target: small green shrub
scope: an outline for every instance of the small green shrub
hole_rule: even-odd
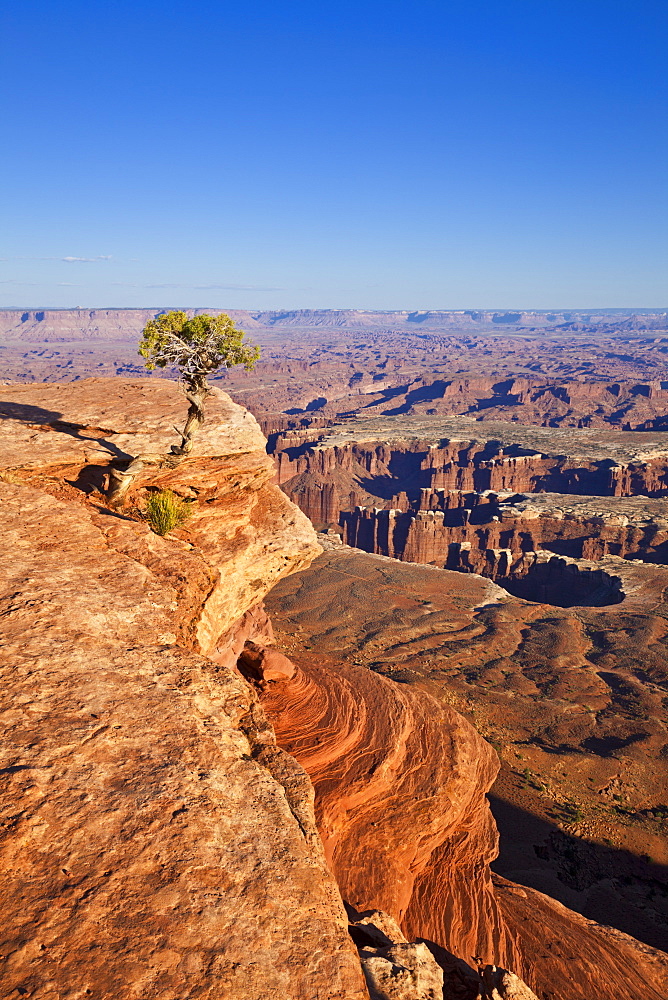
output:
[[[536,790],[542,792],[546,792],[547,788],[531,771],[528,767],[525,767],[522,773],[522,787],[524,788],[531,787]]]
[[[191,505],[176,496],[171,490],[165,489],[150,495],[143,510],[144,516],[153,530],[159,535],[163,536],[173,529],[185,523],[192,514]]]

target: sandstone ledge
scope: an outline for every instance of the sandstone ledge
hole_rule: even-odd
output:
[[[0,772],[3,789],[0,883],[3,900],[2,954],[5,958],[0,996],[130,998],[228,997],[232,1000],[362,1000],[367,994],[338,889],[326,866],[314,825],[311,786],[301,768],[276,746],[253,691],[224,661],[244,637],[262,631],[262,615],[248,616],[275,580],[308,562],[318,548],[308,521],[271,485],[256,422],[219,394],[220,409],[247,436],[208,423],[202,451],[171,473],[171,488],[205,497],[191,530],[177,538],[159,538],[140,520],[106,511],[98,493],[81,491],[81,473],[91,464],[102,467],[114,454],[71,430],[90,426],[97,397],[111,396],[100,379],[86,385],[30,387],[30,403],[67,419],[64,426],[52,420],[46,433],[23,425],[36,414],[23,409],[18,430],[4,451],[5,481],[0,483],[6,557],[3,562],[1,711],[5,734]],[[137,451],[132,432],[161,448],[173,441],[170,423],[181,421],[185,408],[174,386],[116,382],[121,416],[105,439],[130,454]],[[245,480],[229,456],[244,454],[256,470]],[[162,430],[161,406],[166,398],[173,408]],[[227,461],[227,475],[206,468],[206,453],[212,466]],[[134,407],[150,396],[153,408]]]

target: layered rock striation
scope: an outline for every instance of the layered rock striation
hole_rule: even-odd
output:
[[[490,964],[512,969],[540,996],[553,1000],[570,1000],[589,995],[614,1000],[620,995],[636,998],[660,997],[661,972],[644,960],[638,944],[568,911],[556,902],[492,874],[489,865],[496,856],[498,835],[483,793],[490,787],[499,765],[491,749],[462,717],[418,688],[399,686],[361,667],[301,654],[294,676],[265,684],[261,701],[274,725],[277,741],[305,767],[316,790],[316,818],[329,863],[347,902],[357,909],[371,908],[385,911],[398,921],[407,937],[430,941],[445,971],[446,995],[477,997],[479,986],[471,966]]]
[[[272,633],[261,602],[275,582],[306,568],[319,549],[308,521],[270,480],[273,470],[256,421],[221,392],[214,392],[192,457],[145,467],[120,511],[109,510],[102,495],[112,467],[122,469],[136,454],[167,455],[187,408],[175,385],[162,381],[93,379],[66,385],[2,387],[0,493],[9,559],[3,565],[3,790],[0,884],[4,900],[2,996],[170,998],[219,997],[241,1000],[361,1000],[369,995],[405,1000],[437,1000],[441,977],[430,956],[438,957],[452,997],[531,995],[516,972],[545,1000],[576,1000],[582,989],[605,1000],[622,995],[652,1000],[664,995],[656,958],[530,891],[491,876],[498,837],[484,795],[496,772],[496,756],[468,722],[422,689],[404,687],[360,667],[330,663],[320,654],[292,660],[266,648]],[[190,522],[163,539],[152,532],[141,513],[148,492],[167,487],[192,505]],[[588,947],[586,968],[575,949],[583,940]],[[402,931],[381,937],[394,920]],[[368,909],[387,912],[366,922]]]
[[[341,514],[344,541],[357,548],[409,561],[436,565],[465,572],[475,572],[497,581],[518,596],[564,606],[617,604],[634,594],[634,600],[641,608],[648,581],[651,590],[657,586],[662,570],[630,564],[639,562],[657,564],[668,563],[668,500],[639,497],[612,499],[544,493],[530,495],[482,494],[424,489],[416,502],[401,498],[403,508],[386,509],[361,507]]]
[[[666,988],[667,957],[591,919],[592,915],[666,947],[665,869],[603,846],[617,817],[616,801],[642,819],[650,803],[663,801],[665,786],[665,711],[661,708],[666,610],[659,585],[652,600],[617,619],[611,612],[572,613],[514,599],[487,580],[370,555],[338,545],[325,552],[310,569],[280,583],[268,601],[298,672],[266,687],[262,697],[274,723],[279,741],[304,764],[316,787],[316,815],[335,870],[353,901],[357,892],[374,892],[368,905],[386,909],[401,925],[407,937],[422,937],[444,949],[437,952],[452,985],[463,971],[456,961],[497,963],[518,973],[541,998],[634,997],[661,996]],[[511,844],[527,828],[528,857],[515,852],[510,866],[521,886],[494,874],[490,883],[486,859],[494,855],[496,832],[480,799],[458,799],[452,763],[463,762],[449,741],[461,718],[449,706],[453,702],[467,710],[503,754],[506,781],[511,761],[522,788],[529,780],[537,784],[540,809],[552,822],[540,824],[516,808],[511,815],[517,829],[507,831]],[[456,745],[475,759],[463,767],[485,786],[497,769],[486,750],[460,732]],[[628,843],[638,854],[649,847],[665,863],[654,822]],[[398,771],[384,810],[382,782],[407,747],[410,774]],[[588,915],[574,913],[542,893],[551,892]],[[393,735],[384,737],[382,719],[392,719]],[[639,680],[644,670],[652,676],[646,687]]]

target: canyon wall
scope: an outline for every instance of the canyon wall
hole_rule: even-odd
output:
[[[437,490],[448,494],[499,491],[522,493],[548,492],[619,497],[639,495],[660,496],[668,491],[668,435],[584,431],[576,441],[573,432],[520,427],[505,423],[476,426],[471,420],[402,419],[394,421],[353,421],[322,428],[293,428],[271,435],[269,449],[276,461],[276,481],[316,525],[338,523],[341,514],[361,505],[403,510]],[[421,509],[438,506],[430,500],[420,505]]]
[[[603,1000],[660,998],[664,981],[661,954],[583,918],[539,893],[491,875],[489,867],[497,852],[498,835],[482,791],[490,786],[499,765],[491,749],[462,717],[415,686],[398,685],[366,669],[314,654],[299,655],[294,675],[263,685],[262,703],[272,721],[278,742],[306,768],[316,790],[316,817],[328,860],[346,901],[357,909],[381,909],[396,919],[407,936],[427,940],[445,971],[445,998],[478,997],[478,984],[470,966],[488,963],[512,969],[544,1000],[577,1000],[591,996]]]
[[[621,579],[593,566],[579,567],[579,563],[613,563],[607,557],[663,564],[668,561],[668,507],[665,501],[638,497],[621,500],[546,493],[530,496],[489,493],[482,494],[423,489],[419,500],[412,504],[404,497],[403,509],[358,508],[341,514],[345,543],[363,550],[418,563],[432,564],[485,576],[530,599],[550,600],[546,593],[538,597],[541,585],[563,590],[572,604],[615,603],[622,600]],[[512,584],[530,575],[538,590],[512,588]],[[629,572],[621,562],[616,566],[624,574]]]
[[[137,341],[147,322],[166,310],[160,308],[138,309],[83,309],[22,310],[0,310],[0,338],[10,341],[21,341],[31,343],[48,343],[107,340],[118,341],[126,340]],[[250,329],[257,326],[248,312],[241,310],[228,310],[228,314],[241,324]],[[188,309],[189,315],[202,313],[217,314],[223,310]]]
[[[364,400],[357,401],[349,394],[348,413],[342,400],[337,402],[333,413],[329,404],[322,405],[323,411],[332,416],[337,414],[351,416],[362,408],[369,417],[375,412],[387,415],[417,414],[442,415],[475,415],[478,420],[516,420],[526,425],[547,427],[568,426],[580,428],[614,426],[627,430],[652,428],[659,421],[665,422],[668,408],[668,384],[662,378],[640,381],[626,377],[609,380],[598,378],[569,378],[565,372],[559,377],[528,375],[503,378],[470,375],[449,378],[437,373],[426,373],[400,386],[368,386]]]

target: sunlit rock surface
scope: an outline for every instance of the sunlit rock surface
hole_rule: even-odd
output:
[[[302,769],[276,745],[251,688],[236,671],[203,655],[223,661],[231,648],[268,633],[258,604],[275,579],[307,563],[318,549],[310,525],[268,481],[269,472],[257,424],[223,395],[215,396],[197,457],[184,462],[164,481],[179,493],[198,497],[191,528],[163,539],[142,520],[105,510],[100,497],[69,484],[94,483],[112,457],[172,444],[171,424],[182,420],[186,407],[174,384],[108,383],[97,380],[63,387],[31,387],[29,396],[2,392],[16,422],[2,421],[6,433],[0,489],[4,534],[2,617],[2,840],[0,847],[2,910],[2,996],[132,998],[230,997],[234,1000],[364,998],[367,993],[338,889],[328,871],[313,820],[312,789]]]
[[[449,997],[529,996],[525,982],[545,1000],[663,998],[656,956],[618,933],[606,931],[542,896],[490,875],[498,837],[484,797],[497,768],[495,754],[467,721],[423,690],[394,683],[364,668],[329,661],[320,653],[291,660],[264,647],[272,632],[260,603],[274,582],[307,565],[318,550],[310,524],[273,485],[258,426],[222,393],[215,393],[192,459],[137,479],[122,512],[107,511],[101,494],[110,465],[142,452],[167,452],[186,411],[183,399],[169,382],[94,380],[63,386],[3,386],[4,440],[0,492],[6,534],[3,695],[3,830],[0,876],[3,898],[3,996],[131,998],[228,997],[233,1000],[361,1000],[370,993],[388,1000],[439,1000],[441,969]],[[165,539],[154,535],[139,514],[148,489],[167,486],[194,504],[192,521]],[[403,930],[383,940],[354,942],[340,895],[358,912],[357,934],[367,909],[384,910]],[[494,602],[497,587],[475,580],[472,586]],[[275,738],[255,689],[277,726]],[[370,608],[378,597],[366,587],[363,596]],[[344,599],[335,599],[335,614],[345,615]]]

